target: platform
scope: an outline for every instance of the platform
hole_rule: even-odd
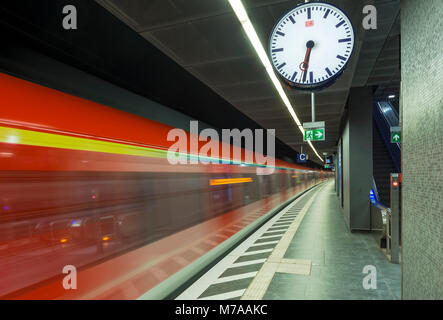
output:
[[[347,228],[334,189],[334,183],[328,183],[319,193],[309,209],[284,256],[289,259],[306,259],[312,262],[311,270],[309,275],[302,275],[283,273],[276,273],[263,299],[401,299],[401,266],[397,264],[391,264],[378,247],[370,233],[351,233]],[[377,290],[367,290],[363,288],[362,281],[365,276],[362,272],[365,265],[372,265],[376,267],[377,273]]]
[[[331,181],[314,188],[296,200],[280,212],[180,295],[177,299],[240,299],[244,300],[323,299],[401,299],[401,269],[399,265],[391,264],[377,246],[373,236],[369,233],[356,232],[352,233],[347,229],[334,189],[334,183]],[[372,266],[376,267],[377,289],[364,289],[363,280],[367,274],[363,273],[364,266]]]

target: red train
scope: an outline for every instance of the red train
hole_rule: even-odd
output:
[[[329,174],[276,160],[276,171],[271,175],[257,176],[253,165],[199,164],[170,166],[164,154],[172,143],[166,139],[170,126],[146,119],[4,74],[0,74],[0,262],[0,297],[10,299],[134,299],[207,252],[240,229],[284,200],[327,178]],[[66,291],[62,285],[64,265],[74,265],[78,271],[78,289]]]

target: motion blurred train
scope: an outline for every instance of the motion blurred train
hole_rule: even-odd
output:
[[[134,299],[207,252],[227,238],[235,234],[238,228],[264,214],[263,208],[270,208],[326,179],[332,174],[276,160],[276,170],[270,175],[256,175],[256,164],[204,164],[171,165],[166,158],[166,152],[173,142],[166,139],[170,126],[115,109],[5,74],[0,74],[0,276],[0,297],[8,299]],[[77,289],[66,290],[62,284],[65,265],[75,266],[79,272]]]

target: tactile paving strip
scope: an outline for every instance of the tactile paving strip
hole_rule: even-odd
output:
[[[319,187],[316,187],[294,201],[277,214],[207,272],[177,297],[178,300],[211,299],[217,300],[238,299],[256,299],[265,292],[275,272],[305,274],[310,272],[310,261],[283,259],[284,251],[279,259],[278,250],[277,250],[284,236],[288,233],[288,229],[297,222],[297,218],[307,204],[311,202]],[[259,293],[256,298],[244,296],[254,283],[254,290]],[[260,291],[255,290],[258,284],[263,286]],[[259,273],[259,283],[255,279]]]

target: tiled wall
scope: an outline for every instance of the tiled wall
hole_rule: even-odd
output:
[[[402,223],[403,299],[443,299],[443,14],[443,0],[402,0],[401,5],[401,61],[402,79],[401,112],[403,131],[402,157],[403,179],[402,199],[403,203]]]

